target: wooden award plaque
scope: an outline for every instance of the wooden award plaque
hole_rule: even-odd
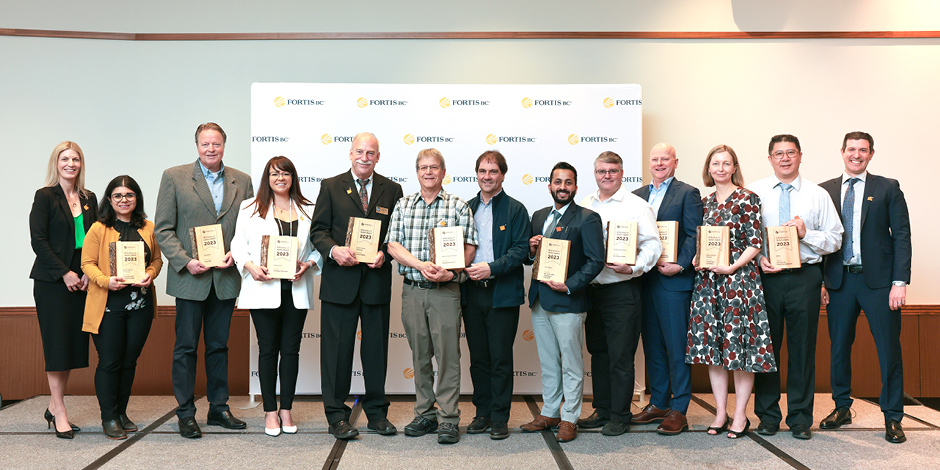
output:
[[[767,252],[770,263],[776,268],[797,268],[801,267],[798,232],[796,226],[765,227],[765,238],[767,245]]]
[[[261,242],[260,261],[262,267],[268,268],[268,276],[277,279],[293,279],[297,271],[297,261],[299,242],[297,237],[289,236],[264,235]]]
[[[608,221],[607,226],[606,255],[606,263],[620,263],[630,265],[636,265],[638,226],[636,221]]]
[[[132,284],[140,282],[146,275],[146,266],[144,246],[144,241],[120,241],[109,243],[110,275],[125,279],[121,284]]]
[[[466,267],[466,262],[464,254],[464,244],[463,229],[459,227],[436,227],[429,230],[428,237],[430,252],[430,261],[436,265],[443,267],[445,269],[462,269]]]
[[[220,266],[224,264],[225,251],[222,231],[222,227],[219,223],[213,225],[203,226],[190,228],[190,240],[193,253],[193,257],[203,264],[208,267],[213,267]]]
[[[659,221],[657,225],[660,240],[664,249],[658,261],[670,263],[677,263],[678,221]]]
[[[346,237],[346,241],[345,245],[351,249],[354,253],[356,260],[362,263],[373,263],[377,255],[380,241],[381,221],[372,219],[364,218],[350,217]]]
[[[564,282],[567,278],[567,273],[571,241],[566,240],[543,237],[539,243],[532,270],[532,279],[539,281],[549,281]]]
[[[730,266],[730,228],[727,226],[699,226],[697,229],[697,252],[698,266],[704,268],[716,266]]]

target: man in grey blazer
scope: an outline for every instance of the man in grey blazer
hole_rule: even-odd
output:
[[[166,270],[167,294],[176,297],[176,334],[172,370],[173,390],[179,405],[177,412],[181,437],[201,438],[201,432],[195,420],[194,387],[200,330],[204,329],[207,396],[210,406],[207,423],[233,429],[246,428],[245,422],[233,417],[228,406],[228,340],[232,315],[241,281],[229,250],[234,233],[239,204],[254,195],[249,175],[222,164],[226,136],[220,125],[210,122],[198,126],[195,137],[199,157],[196,162],[169,168],[163,174],[158,194],[155,221],[156,239],[171,268]],[[189,232],[191,228],[214,224],[222,225],[225,256],[222,266],[210,268],[193,258]]]

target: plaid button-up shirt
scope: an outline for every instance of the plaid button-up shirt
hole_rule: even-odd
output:
[[[393,209],[385,242],[396,242],[400,244],[419,260],[426,261],[430,258],[428,236],[429,229],[436,227],[459,227],[463,228],[464,244],[478,245],[477,234],[472,213],[466,201],[442,189],[429,206],[418,192],[401,198]],[[411,281],[428,282],[419,270],[399,264],[399,273]]]

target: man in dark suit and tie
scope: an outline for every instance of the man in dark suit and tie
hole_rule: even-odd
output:
[[[566,282],[531,280],[529,295],[533,326],[542,373],[543,405],[540,415],[534,420],[522,426],[523,432],[536,432],[558,426],[557,441],[567,442],[576,438],[577,434],[575,425],[581,413],[584,370],[582,354],[584,333],[583,327],[589,305],[586,287],[604,268],[604,234],[600,214],[573,203],[577,190],[577,169],[565,162],[559,162],[552,169],[549,186],[555,205],[541,209],[532,215],[531,230],[535,235],[529,241],[529,256],[526,262],[530,264],[534,261],[542,237],[561,239],[570,241]]]
[[[651,184],[635,189],[634,194],[649,202],[658,221],[674,221],[678,222],[675,262],[669,262],[661,258],[655,268],[642,276],[642,335],[651,395],[650,404],[632,418],[631,423],[638,424],[661,422],[657,430],[660,434],[673,435],[688,429],[686,415],[691,396],[690,365],[685,363],[685,355],[688,342],[688,320],[695,273],[691,264],[696,251],[695,240],[696,230],[703,220],[703,203],[698,189],[674,178],[678,162],[675,149],[670,144],[660,143],[653,147],[650,153],[649,167],[652,179]]]
[[[228,341],[233,310],[240,291],[241,280],[229,250],[234,234],[239,205],[245,199],[254,196],[249,175],[222,164],[226,134],[218,124],[210,122],[198,126],[195,138],[199,157],[196,162],[169,168],[163,174],[158,194],[155,219],[155,235],[161,251],[168,261],[166,294],[176,297],[176,341],[173,354],[172,375],[174,393],[179,404],[177,412],[181,437],[198,439],[202,435],[195,419],[194,388],[200,331],[204,331],[207,398],[210,404],[207,424],[242,430],[247,424],[233,416],[228,405]],[[192,227],[221,224],[225,254],[222,266],[211,268],[194,258],[189,231]]]
[[[338,439],[350,439],[360,434],[349,422],[351,410],[345,403],[350,390],[353,356],[357,332],[357,323],[361,322],[360,354],[366,391],[362,404],[368,419],[368,428],[384,435],[396,435],[397,429],[386,419],[389,405],[385,395],[385,386],[388,352],[391,287],[391,266],[386,247],[381,245],[374,261],[367,264],[358,262],[352,250],[344,245],[350,217],[368,218],[382,221],[378,240],[384,241],[392,208],[402,196],[402,187],[373,171],[380,158],[378,139],[371,133],[360,133],[354,137],[349,154],[352,170],[322,181],[311,225],[311,241],[324,258],[323,272],[319,297],[321,301],[321,386],[325,412],[332,434]]]
[[[819,185],[829,193],[841,217],[845,229],[841,250],[825,257],[824,286],[821,291],[821,303],[826,306],[831,345],[831,384],[835,410],[819,424],[822,429],[834,429],[851,422],[851,352],[860,310],[864,310],[876,345],[881,370],[882,386],[880,405],[885,418],[886,440],[893,443],[903,443],[906,439],[900,422],[903,417],[903,380],[900,336],[901,322],[901,307],[906,303],[906,286],[910,282],[912,252],[910,222],[906,201],[897,180],[867,173],[867,167],[874,155],[873,136],[863,132],[850,132],[843,138],[842,153],[845,166],[844,174]]]

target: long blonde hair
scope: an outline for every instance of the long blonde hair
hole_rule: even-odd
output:
[[[80,194],[82,198],[86,198],[90,197],[90,192],[84,187],[85,167],[85,160],[83,152],[77,143],[70,141],[64,141],[56,146],[52,152],[48,163],[46,179],[43,187],[54,187],[60,184],[57,168],[57,162],[60,154],[66,150],[74,150],[79,156],[81,163],[75,185],[76,189]]]

